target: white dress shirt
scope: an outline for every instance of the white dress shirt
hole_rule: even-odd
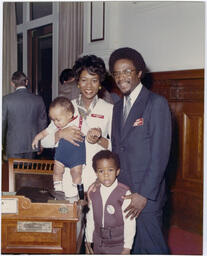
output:
[[[131,107],[132,107],[139,94],[141,90],[143,85],[142,85],[141,81],[130,94],[128,97],[130,97],[131,103]],[[124,100],[123,109],[124,109],[126,102],[126,96],[124,96]]]
[[[16,88],[16,90],[23,89],[27,89],[27,87],[25,86],[20,86]]]

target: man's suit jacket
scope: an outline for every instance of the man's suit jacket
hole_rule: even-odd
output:
[[[132,192],[141,194],[148,199],[147,204],[143,211],[144,212],[155,211],[161,209],[164,204],[166,195],[165,190],[165,181],[164,174],[168,162],[171,142],[171,115],[167,101],[165,98],[150,91],[143,86],[129,113],[128,117],[124,125],[122,124],[123,108],[123,100],[119,101],[114,107],[112,125],[112,151],[118,153],[121,163],[121,170],[117,180],[129,186]]]
[[[2,108],[2,126],[3,140],[6,135],[6,153],[27,153],[33,151],[31,145],[35,135],[47,126],[47,116],[44,103],[42,97],[34,95],[26,89],[19,89],[14,92],[7,95],[3,97]]]

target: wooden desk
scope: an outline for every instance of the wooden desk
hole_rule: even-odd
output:
[[[73,254],[79,251],[82,238],[81,215],[81,209],[76,202],[72,204],[70,203],[33,203],[27,198],[23,196],[12,196],[8,195],[2,197],[2,253],[8,253],[31,254],[35,253],[48,254]]]

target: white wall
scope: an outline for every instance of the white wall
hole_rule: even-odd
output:
[[[84,18],[84,50],[83,55],[88,54],[96,54],[104,59],[107,64],[111,52],[116,48],[128,46],[136,49],[142,54],[149,69],[151,72],[174,70],[193,69],[204,68],[205,54],[204,50],[205,44],[205,2],[184,2],[180,1],[174,2],[169,2],[165,1],[161,2],[149,2],[145,1],[141,2],[132,2],[118,1],[116,2],[106,2],[105,15],[105,39],[102,41],[90,42],[90,2],[85,3]]]

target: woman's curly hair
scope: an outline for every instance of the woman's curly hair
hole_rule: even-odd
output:
[[[104,81],[106,74],[106,69],[104,61],[101,58],[94,55],[87,55],[82,57],[81,57],[78,59],[76,61],[73,67],[73,69],[75,76],[75,77],[78,82],[80,78],[80,76],[83,70],[87,70],[88,73],[92,75],[96,74],[99,76],[100,82],[100,83]]]

